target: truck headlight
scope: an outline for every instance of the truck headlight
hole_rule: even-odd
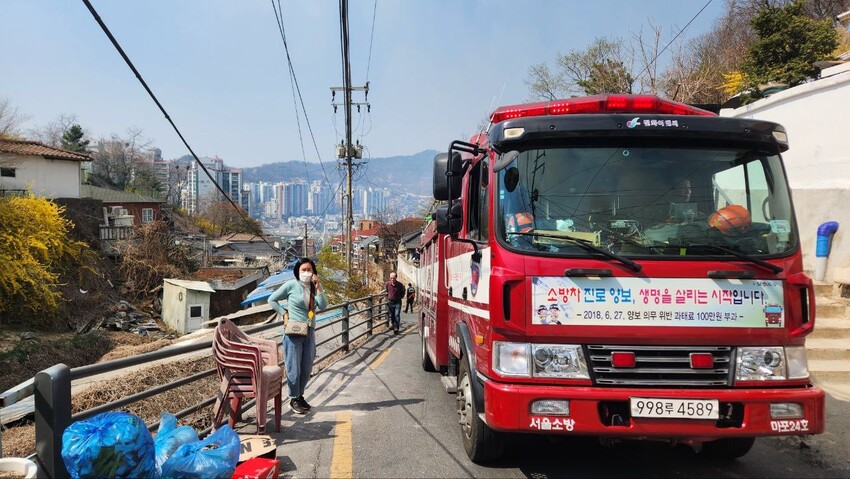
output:
[[[581,347],[577,345],[545,344],[532,344],[533,368],[533,377],[549,377],[579,379],[590,379]]]
[[[792,347],[786,347],[785,350],[787,362],[788,379],[806,379],[809,377],[809,373],[807,365],[807,356],[805,346],[794,346]]]
[[[497,342],[493,342],[492,365],[493,369],[502,376],[515,376],[530,377],[531,373],[529,359],[531,346],[527,343]]]
[[[785,352],[783,347],[742,347],[738,349],[736,373],[735,381],[754,381],[777,380],[786,380],[786,367]]]

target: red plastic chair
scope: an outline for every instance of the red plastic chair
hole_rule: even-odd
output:
[[[213,354],[220,383],[216,398],[213,427],[217,428],[222,423],[226,409],[229,409],[229,425],[234,428],[243,398],[256,398],[257,434],[264,433],[269,399],[273,399],[275,410],[275,432],[280,432],[281,419],[283,371],[278,364],[278,354],[277,345],[274,341],[251,337],[245,334],[229,320],[222,319],[215,330],[213,345]]]

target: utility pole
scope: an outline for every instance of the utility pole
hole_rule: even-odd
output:
[[[345,245],[346,250],[345,255],[347,262],[347,270],[350,276],[352,269],[352,235],[353,219],[352,196],[353,192],[352,177],[352,168],[357,165],[352,160],[362,158],[362,145],[352,145],[352,124],[351,113],[352,105],[356,105],[359,111],[364,104],[369,112],[370,110],[369,102],[357,103],[352,103],[352,91],[358,90],[365,92],[365,99],[368,100],[369,83],[362,87],[352,87],[349,48],[348,13],[348,0],[340,0],[340,21],[342,48],[342,58],[344,87],[331,87],[332,95],[332,104],[335,114],[339,105],[334,102],[336,91],[342,91],[344,95],[344,105],[346,136],[342,145],[337,146],[337,158],[344,160],[346,171],[345,217],[346,237]]]
[[[303,256],[301,256],[305,258],[308,257],[308,227],[306,223],[304,225],[304,230],[303,247],[302,245],[303,252]]]

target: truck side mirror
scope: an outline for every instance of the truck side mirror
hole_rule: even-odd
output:
[[[462,225],[462,207],[459,202],[451,205],[452,211],[452,219],[448,221],[448,205],[441,205],[436,208],[436,223],[437,232],[441,234],[455,235],[460,232]]]
[[[463,171],[463,162],[459,153],[452,153],[452,160],[450,163],[448,154],[444,153],[440,153],[434,157],[433,182],[433,195],[436,200],[441,201],[446,201],[458,199],[461,194],[461,186]],[[451,191],[451,198],[449,198],[449,191]],[[451,171],[451,175],[446,174]]]

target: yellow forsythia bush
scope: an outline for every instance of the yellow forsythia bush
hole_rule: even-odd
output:
[[[59,291],[60,272],[79,266],[88,249],[86,244],[69,237],[68,232],[73,224],[62,216],[64,208],[49,200],[29,195],[20,197],[0,197],[0,322],[19,321],[24,318],[33,319],[41,315],[49,315],[56,312],[63,300]]]

